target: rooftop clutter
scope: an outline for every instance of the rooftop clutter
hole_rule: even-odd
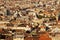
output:
[[[3,28],[3,27],[8,30],[7,31],[9,31],[10,33],[14,33],[15,32],[17,33],[16,30],[13,30],[13,29],[19,29],[19,27],[23,27],[23,28],[21,28],[22,29],[25,28],[25,30],[22,31],[25,31],[27,34],[30,34],[31,33],[32,35],[35,35],[37,33],[42,31],[43,32],[43,31],[46,31],[49,32],[52,31],[52,28],[54,29],[55,27],[58,24],[58,20],[60,19],[59,17],[60,17],[59,15],[60,15],[60,1],[59,0],[0,0],[0,28]],[[31,30],[29,29],[29,30],[27,30],[28,28],[31,28]],[[2,27],[2,25],[4,26]],[[19,32],[20,30],[18,30]],[[12,32],[11,29],[12,29]],[[54,26],[52,27],[52,26]],[[12,28],[10,29],[10,28]],[[18,27],[18,28],[17,27]],[[53,27],[54,27],[54,28]],[[27,29],[26,28],[27,28]],[[26,31],[25,30],[26,30]],[[60,30],[59,31],[60,31]]]
[[[15,25],[17,25],[21,24],[21,23],[25,25],[26,24],[27,25],[28,24],[37,23],[41,24],[40,23],[40,20],[43,20],[43,21],[41,21],[43,23],[44,20],[44,19],[42,18],[52,19],[53,18],[54,20],[54,17],[56,21],[56,17],[59,12],[60,12],[59,8],[60,4],[60,1],[58,0],[59,1],[53,0],[55,1],[51,0],[45,0],[47,1],[41,0],[43,1],[39,0],[32,0],[34,1],[30,0],[24,0],[26,1],[20,0],[4,0],[6,1],[1,0],[0,3],[1,3],[0,6],[1,4],[0,9],[0,19],[4,21],[5,21],[5,20],[10,22],[11,23]],[[14,1],[14,2],[13,3],[13,1]],[[49,2],[48,3],[48,1],[49,1]],[[57,10],[58,10],[58,11],[57,12]],[[37,20],[39,21],[36,21]]]

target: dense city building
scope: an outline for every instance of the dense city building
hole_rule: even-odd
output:
[[[0,40],[60,40],[60,0],[0,0]]]

